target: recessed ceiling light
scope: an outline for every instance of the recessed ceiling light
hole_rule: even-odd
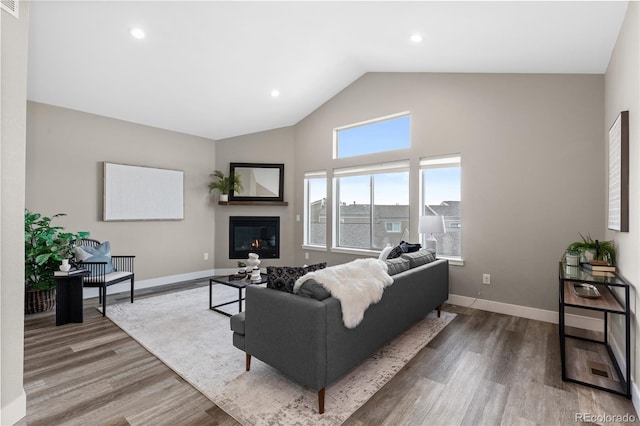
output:
[[[410,38],[411,41],[415,43],[419,43],[423,41],[423,37],[419,34],[413,34]]]
[[[130,32],[131,36],[137,39],[144,39],[145,37],[145,33],[141,28],[135,27],[133,28],[131,28]]]
[[[275,98],[279,96],[280,94],[281,93],[277,90],[275,89],[271,91],[271,96]]]

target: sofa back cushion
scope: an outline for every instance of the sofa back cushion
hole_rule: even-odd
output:
[[[435,253],[434,249],[424,249],[413,252],[401,254],[401,258],[408,260],[411,268],[412,268],[432,262],[436,260]]]
[[[326,262],[301,267],[279,266],[267,266],[267,288],[293,293],[293,288],[296,280],[307,273],[326,268]]]
[[[299,289],[297,294],[303,297],[312,298],[321,301],[332,296],[329,292],[324,286],[313,279],[308,279],[301,285]]]
[[[410,269],[410,264],[409,260],[402,257],[397,257],[399,258],[388,259],[385,261],[388,267],[388,275],[392,276]]]

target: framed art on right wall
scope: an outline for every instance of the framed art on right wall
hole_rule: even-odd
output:
[[[609,131],[608,150],[608,229],[623,232],[628,232],[629,228],[629,134],[629,116],[628,111],[622,111],[618,116]]]

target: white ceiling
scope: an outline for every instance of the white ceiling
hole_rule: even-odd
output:
[[[366,72],[559,73],[604,73],[624,17],[628,2],[417,2],[302,2],[126,1],[34,1],[30,3],[29,65],[28,96],[31,100],[213,139],[219,139],[295,124]],[[144,40],[133,39],[128,32],[133,26],[141,26],[147,34]],[[423,34],[424,41],[418,45],[408,40],[413,33]],[[271,98],[273,88],[281,91],[279,98]]]

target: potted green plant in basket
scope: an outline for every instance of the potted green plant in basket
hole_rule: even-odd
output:
[[[214,180],[208,185],[210,191],[217,190],[220,192],[220,201],[224,202],[228,201],[228,195],[230,191],[238,192],[242,191],[242,186],[240,176],[236,173],[232,176],[225,176],[223,172],[217,170],[210,174],[210,178]]]
[[[582,241],[577,241],[571,244],[567,248],[567,252],[580,252],[580,262],[585,263],[594,260],[599,260],[607,262],[607,264],[614,266],[616,265],[616,251],[613,241],[600,241],[592,239],[591,235],[584,236],[580,234]]]
[[[53,219],[65,215],[60,213],[49,217],[26,210],[24,218],[25,226],[25,313],[34,313],[47,311],[53,308],[55,304],[55,284],[54,273],[59,267],[63,260],[73,258],[73,244],[74,240],[89,236],[89,232],[81,232],[75,233],[63,232],[63,227],[51,225]]]

